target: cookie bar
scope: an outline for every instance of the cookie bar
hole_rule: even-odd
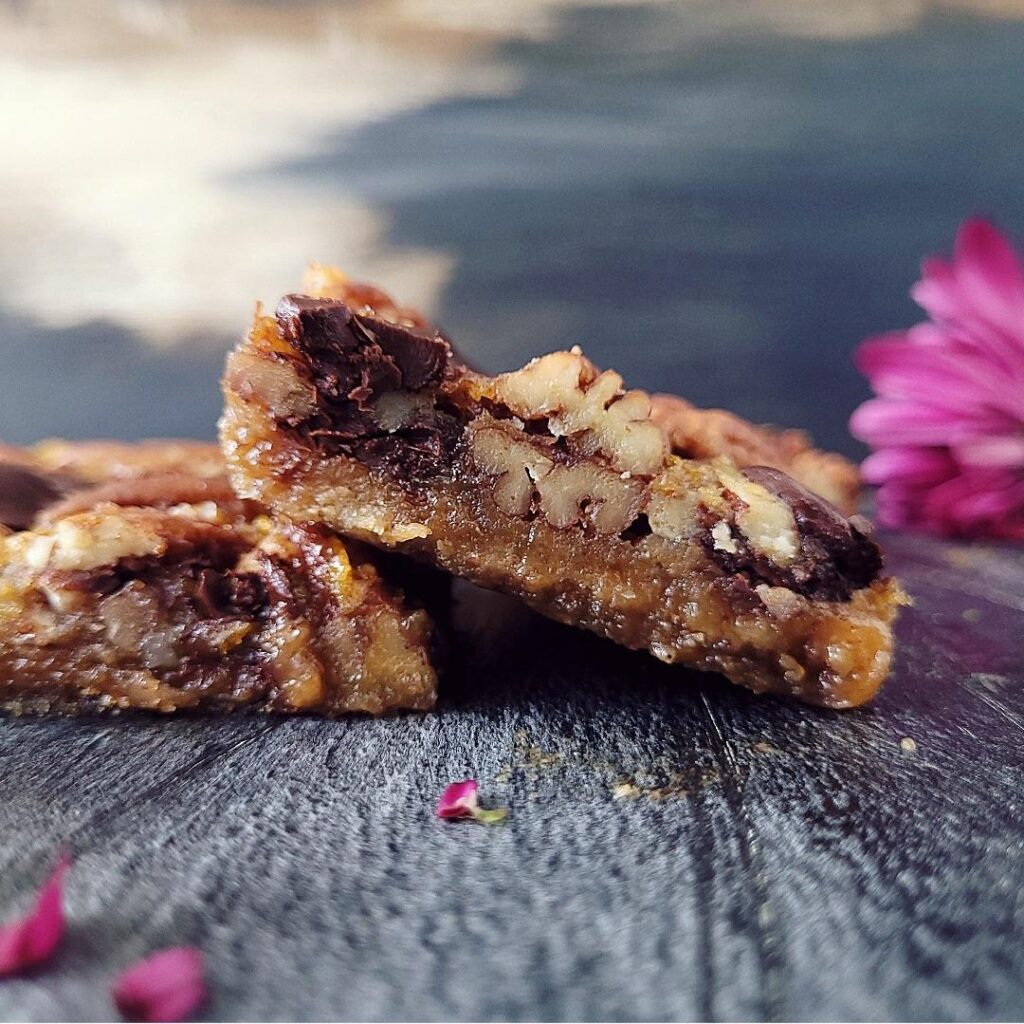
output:
[[[158,441],[145,446],[105,445],[103,449],[59,443],[36,450],[6,450],[0,462],[0,476],[20,473],[26,496],[39,499],[32,514],[23,500],[18,524],[0,539],[0,705],[14,711],[81,710],[108,707],[157,710],[252,707],[273,711],[323,714],[431,708],[436,697],[436,638],[430,617],[393,585],[376,552],[343,542],[324,527],[295,525],[260,514],[256,505],[234,498],[223,476],[223,463],[214,445],[192,452],[176,472],[169,469],[177,456]]]
[[[892,624],[903,596],[896,582],[881,575],[882,557],[865,520],[846,516],[772,466],[740,469],[729,458],[685,459],[673,454],[645,393],[625,390],[618,374],[598,371],[578,350],[551,353],[512,373],[489,378],[463,366],[444,337],[412,316],[336,298],[293,295],[282,299],[273,317],[258,312],[250,334],[227,360],[221,439],[236,492],[296,520],[314,521],[381,547],[397,549],[483,586],[505,591],[556,620],[585,628],[668,662],[715,670],[756,691],[773,691],[835,708],[859,705],[874,695],[888,673],[892,654]]]

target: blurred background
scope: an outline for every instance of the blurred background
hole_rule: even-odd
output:
[[[355,0],[343,4],[223,0],[7,0],[0,4],[0,103],[5,143],[0,174],[0,439],[20,443],[46,436],[214,435],[223,351],[244,328],[254,303],[297,288],[308,260],[336,263],[432,313],[480,367],[502,371],[550,349],[579,343],[596,362],[623,370],[632,385],[677,392],[764,421],[809,428],[823,444],[856,454],[845,420],[867,391],[849,357],[863,335],[911,323],[917,314],[906,294],[923,253],[948,250],[961,217],[988,213],[1019,239],[1024,228],[1024,0],[688,0],[628,3],[563,0]]]

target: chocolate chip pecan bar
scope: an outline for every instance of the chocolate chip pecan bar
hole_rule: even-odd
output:
[[[673,454],[645,393],[625,390],[618,374],[598,371],[578,350],[551,353],[514,372],[488,378],[462,365],[443,335],[389,303],[294,295],[283,298],[272,317],[259,312],[247,338],[227,360],[221,439],[235,491],[297,521],[314,521],[384,548],[394,548],[479,584],[513,594],[542,613],[675,663],[717,671],[756,691],[774,691],[835,708],[859,705],[874,695],[890,670],[893,619],[904,598],[896,582],[881,575],[882,558],[865,520],[845,515],[772,466],[740,469],[729,458],[685,459]]]
[[[436,696],[435,633],[427,612],[412,605],[382,572],[380,556],[357,544],[346,544],[325,527],[277,521],[230,493],[216,446],[122,445],[74,445],[63,442],[0,453],[0,482],[19,481],[23,500],[7,502],[8,533],[0,539],[0,705],[15,711],[78,710],[102,706],[156,710],[251,707],[275,711],[325,714],[431,708]]]

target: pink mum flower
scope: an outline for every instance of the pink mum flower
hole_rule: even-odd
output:
[[[437,816],[443,818],[471,818],[485,824],[497,823],[506,817],[507,809],[484,809],[479,806],[478,785],[475,780],[465,780],[451,784],[446,788],[439,800],[436,810]]]
[[[867,340],[858,350],[857,365],[869,379],[877,397],[860,405],[850,421],[851,431],[874,449],[861,468],[866,482],[878,485],[878,519],[883,525],[914,528],[945,536],[1024,539],[1024,267],[1004,236],[992,224],[976,219],[962,223],[951,263],[934,257],[923,262],[922,276],[910,293],[931,319],[912,328]]]
[[[63,854],[49,878],[39,891],[34,907],[25,917],[0,927],[0,978],[12,975],[39,965],[51,957],[59,945],[66,929],[63,908],[63,882],[71,862],[68,854]]]
[[[201,951],[192,947],[179,947],[160,951],[132,966],[119,976],[113,987],[113,999],[124,1020],[150,1022],[171,1022],[187,1020],[206,999],[206,990],[203,974],[203,959]]]

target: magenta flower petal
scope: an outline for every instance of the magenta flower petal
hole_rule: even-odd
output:
[[[1024,293],[1024,275],[1014,252],[1007,240],[990,222],[980,218],[968,218],[960,227],[955,244],[957,265],[971,269],[981,275],[984,284],[997,289],[1011,299]]]
[[[37,895],[33,909],[23,918],[0,927],[0,977],[7,977],[43,963],[54,954],[64,934],[65,926],[63,907],[63,882],[71,863],[69,855],[63,854],[52,873]]]
[[[1014,435],[996,435],[973,438],[953,446],[953,450],[959,461],[965,465],[1002,467],[1024,469],[1024,433]]]
[[[450,784],[445,790],[439,800],[436,810],[437,817],[449,819],[454,818],[471,818],[485,824],[497,823],[505,818],[507,813],[506,809],[485,809],[480,807],[478,796],[478,783],[474,780],[464,780],[465,781]]]
[[[944,261],[934,258],[923,261],[921,271],[921,279],[911,289],[911,297],[919,305],[936,321],[948,321],[954,319],[965,304],[960,293],[958,284],[951,267]]]
[[[970,295],[977,310],[993,323],[1001,323],[1024,312],[1024,273],[1009,243],[993,225],[981,219],[970,219],[961,226],[956,242],[956,274],[963,293]]]
[[[1018,410],[1015,395],[1007,394],[1004,376],[993,374],[991,361],[975,352],[963,352],[948,344],[924,354],[916,344],[908,344],[910,331],[898,334],[869,339],[862,344],[857,354],[857,367],[871,379],[874,390],[880,397],[913,400],[938,409],[953,408],[959,417],[964,415],[966,399],[971,403],[968,408],[985,413],[986,423],[991,416],[1003,414],[1006,398],[1011,401],[1005,412],[1010,416]]]
[[[205,1001],[207,994],[203,974],[203,957],[201,951],[193,947],[179,947],[160,951],[129,968],[117,978],[113,988],[113,997],[118,1010],[124,1019],[132,1021],[157,1022],[184,1021]]]
[[[918,486],[937,484],[949,478],[955,471],[955,465],[946,450],[921,447],[898,448],[894,447],[879,450],[867,457],[861,468],[862,477],[867,483],[879,485],[892,481],[899,481]]]
[[[851,417],[850,430],[874,449],[862,468],[865,481],[878,485],[878,519],[885,525],[905,527],[947,536],[1024,539],[1024,265],[998,230],[983,220],[968,220],[960,227],[952,261],[931,258],[922,264],[922,276],[911,292],[932,320],[898,332],[867,340],[858,351],[857,362],[878,396],[862,404]]]
[[[929,406],[908,400],[904,401],[886,398],[878,398],[863,403],[854,413],[850,421],[850,428],[854,435],[877,447],[919,445],[941,445],[968,439],[987,429],[999,428],[1003,424],[998,420],[979,424],[948,409]]]

